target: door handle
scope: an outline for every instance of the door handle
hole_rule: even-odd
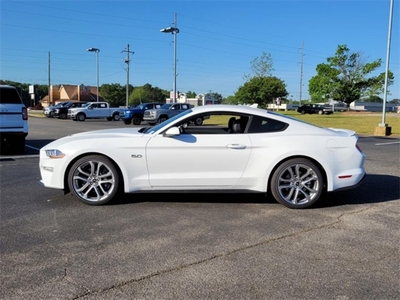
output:
[[[242,144],[229,144],[228,143],[227,148],[234,149],[245,149],[246,147],[246,145]]]

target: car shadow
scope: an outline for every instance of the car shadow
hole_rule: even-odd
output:
[[[385,175],[373,175],[367,175],[359,187],[352,189],[329,193],[325,194],[317,203],[308,209],[317,209],[347,205],[368,204],[399,200],[400,198],[400,177]],[[167,192],[160,192],[124,194],[120,196],[115,200],[107,205],[117,205],[133,203],[150,202],[158,202],[175,203],[179,202],[186,203],[230,203],[279,204],[270,194],[267,198],[263,193],[243,193],[239,192],[235,193],[211,192],[207,193],[201,192],[197,193],[189,192],[178,193],[165,191]]]
[[[400,201],[400,177],[389,175],[367,174],[364,180],[359,187],[352,189],[329,193],[328,193],[315,204],[314,208],[332,207],[346,205],[381,203],[391,201]]]

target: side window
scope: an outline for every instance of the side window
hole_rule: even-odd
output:
[[[161,105],[160,104],[156,104],[155,107],[157,109],[161,107]]]
[[[273,132],[277,132],[285,130],[288,126],[288,124],[286,123],[271,119],[255,116],[252,120],[248,130],[248,133],[260,133]]]
[[[182,108],[180,109],[185,110],[189,109],[187,108],[189,107],[185,104],[182,104]]]
[[[100,108],[106,108],[106,104],[102,103],[101,105],[100,103]]]

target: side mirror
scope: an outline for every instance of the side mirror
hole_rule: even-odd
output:
[[[164,134],[164,136],[170,137],[180,135],[180,131],[178,127],[172,127],[168,129]]]

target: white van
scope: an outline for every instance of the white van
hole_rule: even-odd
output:
[[[28,133],[28,115],[26,106],[24,104],[20,95],[15,87],[7,85],[0,85],[0,136],[1,148],[6,147],[10,147],[13,152],[19,153],[24,151],[25,147],[25,140]]]

